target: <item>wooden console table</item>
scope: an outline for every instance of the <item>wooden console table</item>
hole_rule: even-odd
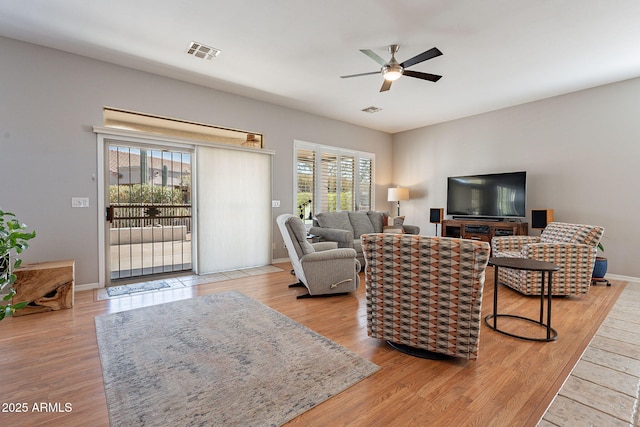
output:
[[[36,313],[72,308],[74,303],[74,276],[75,264],[73,259],[60,261],[25,264],[15,270],[17,279],[13,286],[16,293],[13,298],[13,304],[28,301],[29,305],[15,312],[13,316],[19,316]]]

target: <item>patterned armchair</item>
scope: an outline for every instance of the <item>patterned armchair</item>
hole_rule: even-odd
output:
[[[493,257],[511,257],[524,258],[550,262],[561,268],[553,274],[553,282],[552,295],[564,296],[588,293],[597,252],[597,246],[604,232],[604,227],[587,225],[553,222],[548,224],[539,237],[535,236],[514,236],[494,237],[492,241]],[[526,295],[540,295],[540,281],[536,272],[500,268],[499,273],[499,282],[516,290]]]
[[[365,272],[368,335],[374,338],[386,340],[394,348],[420,357],[437,358],[444,356],[477,359],[481,319],[481,308],[485,274],[490,252],[490,243],[470,240],[402,234],[364,234],[362,238],[362,247],[366,263]]]

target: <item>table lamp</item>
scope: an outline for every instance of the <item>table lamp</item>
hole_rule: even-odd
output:
[[[388,201],[397,201],[397,208],[398,216],[400,216],[400,200],[409,200],[409,192],[408,188],[403,188],[399,186],[395,188],[388,188]]]

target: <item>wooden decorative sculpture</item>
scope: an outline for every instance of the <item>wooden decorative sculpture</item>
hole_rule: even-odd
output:
[[[13,298],[14,304],[26,301],[30,302],[27,306],[15,312],[13,316],[19,316],[36,313],[72,308],[74,303],[74,261],[70,260],[25,264],[15,271],[17,279],[13,287],[16,293]]]

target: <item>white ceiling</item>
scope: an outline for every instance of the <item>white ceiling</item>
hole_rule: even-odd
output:
[[[0,0],[0,35],[66,51],[186,81],[339,120],[393,133],[640,76],[640,0],[239,0],[120,0],[98,1],[76,0]],[[388,92],[380,93],[381,75],[342,79],[338,76],[379,70],[380,66],[358,49],[371,49],[387,60],[387,45],[400,44],[399,63],[435,46],[444,55],[416,65],[410,69],[445,76],[436,83],[403,76]],[[223,53],[209,62],[185,54],[191,40],[220,49]],[[360,110],[375,105],[383,110],[371,115]]]

